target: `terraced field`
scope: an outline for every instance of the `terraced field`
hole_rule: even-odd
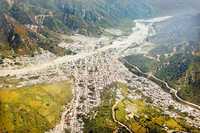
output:
[[[122,123],[128,126],[132,131],[132,132],[143,133],[149,132],[156,133],[165,133],[167,129],[167,131],[175,131],[179,132],[180,131],[184,131],[188,132],[197,133],[199,130],[196,129],[187,125],[182,118],[173,118],[165,114],[163,114],[163,111],[158,108],[152,106],[146,103],[142,100],[136,100],[124,99],[120,102],[119,102],[117,106],[115,107],[115,111],[116,119]]]
[[[34,85],[29,87],[25,87],[16,89],[15,88],[7,90],[0,90],[0,132],[2,133],[11,132],[16,131],[14,132],[25,133],[30,132],[41,133],[46,131],[51,128],[52,128],[59,122],[60,116],[61,113],[63,109],[63,105],[66,105],[72,98],[71,82],[69,81],[60,81],[60,82],[49,84],[44,84]]]

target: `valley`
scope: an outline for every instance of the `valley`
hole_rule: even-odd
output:
[[[135,25],[132,29],[132,31],[128,36],[122,35],[118,37],[103,36],[98,38],[96,37],[91,38],[77,34],[70,36],[72,42],[62,42],[57,45],[65,49],[70,49],[76,53],[73,55],[57,56],[44,50],[41,55],[26,59],[24,56],[16,61],[21,65],[15,64],[11,66],[9,63],[1,65],[0,76],[2,78],[13,78],[17,80],[13,85],[7,88],[11,90],[14,85],[19,91],[21,87],[30,86],[45,83],[49,83],[72,80],[72,92],[73,98],[65,108],[60,117],[60,120],[55,127],[45,131],[47,132],[54,133],[59,133],[70,132],[74,133],[87,132],[91,130],[96,130],[94,126],[98,127],[98,133],[105,127],[109,127],[104,132],[122,131],[127,132],[137,132],[137,128],[141,128],[141,133],[153,130],[165,132],[174,131],[190,131],[197,133],[200,131],[200,110],[177,101],[173,97],[169,92],[164,91],[162,87],[145,77],[139,76],[131,72],[120,60],[132,53],[139,54],[149,53],[155,46],[155,44],[149,43],[147,38],[156,34],[153,25],[159,23],[164,22],[173,17],[169,16],[144,20],[134,20]],[[108,95],[103,96],[101,95],[108,91]],[[1,87],[7,86],[5,81]],[[142,123],[142,120],[147,121],[151,121],[146,123]],[[95,121],[94,123],[88,121],[90,120]],[[96,112],[93,115],[89,115],[94,112]],[[103,100],[106,96],[107,100]],[[89,126],[86,124],[92,124]],[[153,129],[155,127],[159,129]]]

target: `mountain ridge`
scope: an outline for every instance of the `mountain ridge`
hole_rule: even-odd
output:
[[[135,0],[128,0],[124,1],[118,0],[89,0],[85,1],[75,0],[49,0],[48,2],[44,1],[36,0],[2,0],[0,6],[1,18],[3,21],[5,17],[14,20],[10,22],[2,21],[0,28],[1,33],[2,37],[0,38],[5,38],[6,42],[2,42],[0,39],[2,50],[4,45],[8,43],[8,48],[14,49],[14,53],[20,54],[34,54],[35,50],[38,49],[38,41],[42,42],[41,36],[46,40],[50,40],[51,38],[45,35],[50,35],[51,37],[50,32],[69,34],[78,33],[86,35],[94,36],[102,34],[104,28],[109,27],[115,26],[121,23],[122,20],[131,20],[137,18],[151,16],[152,12],[151,7],[147,5],[146,0],[141,1]],[[13,33],[6,33],[6,32],[11,30],[5,30],[6,25],[12,25],[11,27]],[[16,34],[17,38],[15,38],[14,42],[11,42],[9,34],[13,37],[12,34]],[[24,35],[18,33],[17,29],[23,29]],[[16,52],[19,51],[19,45],[22,49],[20,50],[23,52]],[[56,40],[55,37],[51,39]],[[48,46],[49,44],[44,45]]]

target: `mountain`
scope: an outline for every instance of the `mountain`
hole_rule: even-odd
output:
[[[156,74],[158,77],[163,79],[168,82],[177,89],[179,89],[179,91],[178,95],[184,99],[199,105],[200,101],[199,102],[200,93],[200,62],[200,58],[199,54],[200,50],[200,44],[198,43],[190,43],[190,44],[184,47],[185,48],[180,48],[173,56],[166,58],[161,62],[159,63]]]
[[[157,26],[157,36],[153,37],[149,40],[158,46],[150,52],[152,56],[160,56],[160,62],[157,69],[156,75],[161,78],[169,82],[173,86],[178,89],[180,89],[179,94],[182,98],[194,103],[198,104],[200,103],[199,99],[200,95],[199,73],[200,63],[199,65],[200,59],[199,53],[200,51],[200,33],[199,28],[200,14],[196,13],[190,13],[183,15],[179,15],[172,19],[164,23]]]
[[[189,2],[199,0],[170,0],[166,1],[160,0],[0,0],[0,132],[5,133],[15,132],[40,133],[45,132],[54,133],[77,133],[81,132],[90,133],[125,133],[129,132],[150,133],[184,132],[200,133],[200,109],[199,111],[200,83],[200,15],[193,10],[198,10],[198,2],[195,4]],[[127,64],[122,58],[127,55],[125,58],[130,63],[137,65],[140,69],[149,74],[142,74],[137,68]],[[192,105],[187,102],[179,102],[183,99],[195,103]],[[161,81],[162,80],[168,82],[168,84]],[[158,79],[150,75],[155,75]]]
[[[67,34],[78,33],[86,35],[100,35],[103,31],[104,28],[118,25],[119,23],[128,19],[130,20],[138,18],[151,16],[153,13],[151,8],[146,0],[138,1],[140,0],[128,0],[124,1],[118,0],[87,0],[83,1],[79,0],[50,0],[46,1],[36,0],[1,0],[0,3],[0,49],[5,52],[1,53],[1,55],[5,56],[17,54],[21,55],[26,54],[32,55],[40,49],[37,48],[41,47],[57,54],[62,55],[66,52],[55,44],[60,40],[51,34],[59,33],[63,33]]]
[[[158,23],[153,25],[156,35],[148,37],[147,41],[154,45],[153,47],[147,54],[135,55],[134,54],[126,57],[129,62],[136,65],[140,68],[145,72],[151,72],[159,78],[168,82],[168,83],[179,91],[178,95],[182,98],[196,104],[200,103],[199,99],[200,95],[200,84],[199,80],[200,76],[200,63],[199,65],[200,59],[200,34],[199,30],[200,24],[199,25],[200,15],[195,13],[193,14],[189,13],[187,14],[177,15],[168,20],[164,22]]]
[[[124,58],[129,61],[128,62],[136,65],[142,70],[145,72],[149,72],[152,73],[162,80],[166,81],[173,87],[178,90],[178,94],[181,98],[199,105],[200,101],[199,102],[200,92],[200,61],[200,43],[193,43],[191,42],[185,46],[180,46],[178,47],[176,52],[174,54],[171,50],[171,53],[163,53],[164,50],[161,50],[161,52],[159,52],[160,57],[160,61],[150,58],[148,58],[152,56],[138,55],[131,55]],[[165,48],[167,47],[162,47]]]

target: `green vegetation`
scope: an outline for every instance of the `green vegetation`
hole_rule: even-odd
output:
[[[179,90],[179,95],[185,99],[191,102],[193,102],[200,105],[200,64],[199,62],[195,62],[191,64],[190,64],[189,68],[186,72],[185,76],[178,81],[178,83],[181,88],[180,92]]]
[[[48,17],[44,19],[43,25],[45,25],[48,29],[56,32],[67,33],[68,29],[66,26],[66,25],[63,24],[62,21],[57,18],[52,17]]]
[[[140,68],[143,72],[149,72],[154,70],[157,63],[158,62],[152,59],[150,59],[142,55],[131,55],[124,58],[131,64],[133,64]]]
[[[117,125],[114,121],[113,123],[112,114],[112,107],[115,102],[115,98],[113,93],[114,93],[111,89],[107,88],[106,91],[103,92],[101,98],[102,96],[102,101],[101,105],[93,110],[89,116],[91,117],[89,117],[84,119],[85,125],[84,132],[87,133],[91,132],[92,133],[111,133],[117,129]]]
[[[46,37],[45,39],[41,39],[38,43],[39,47],[40,47],[53,53],[59,56],[70,55],[75,54],[74,52],[69,49],[66,49],[58,46],[58,44],[57,40],[52,39],[48,38],[48,40]]]
[[[84,118],[85,125],[84,130],[85,133],[102,133],[122,132],[124,133],[129,132],[124,128],[123,128],[118,124],[113,121],[112,114],[112,108],[115,103],[116,95],[116,89],[112,90],[109,88],[115,88],[120,91],[124,99],[121,100],[117,105],[114,110],[115,112],[116,119],[125,125],[129,127],[133,132],[138,133],[165,133],[168,131],[184,131],[194,133],[198,133],[200,130],[196,128],[189,126],[184,119],[180,118],[173,118],[168,115],[164,114],[162,110],[149,104],[142,100],[132,100],[127,98],[128,89],[127,85],[123,83],[117,82],[105,89],[106,90],[101,94],[102,101],[101,105],[93,110],[88,116]],[[169,107],[169,108],[174,109],[173,107]]]
[[[190,54],[184,55],[180,53],[179,53],[177,54],[176,54],[168,58],[164,59],[160,62],[160,64],[158,68],[161,68],[157,71],[156,75],[162,79],[166,80],[167,81],[171,81],[176,80],[181,77],[188,68],[189,65],[192,61],[193,56],[189,55]]]
[[[166,47],[159,46],[154,49],[150,54],[152,56],[160,55],[160,62],[155,61],[143,56],[144,55],[131,55],[125,58],[128,62],[137,66],[144,72],[151,72],[156,76],[161,79],[166,81],[167,82],[173,87],[176,89],[180,89],[178,95],[184,99],[194,103],[200,105],[200,74],[199,76],[200,70],[200,57],[199,55],[200,47],[199,43],[191,43],[190,45],[186,45],[182,44],[181,46],[177,46],[176,51],[176,53],[172,53],[175,46],[170,46],[167,50]]]
[[[183,120],[176,118],[172,118],[167,115],[163,114],[161,110],[148,104],[141,100],[134,100],[124,99],[119,103],[115,109],[116,113],[115,112],[116,116],[117,120],[118,120],[129,127],[133,132],[142,133],[150,132],[151,133],[165,133],[167,128],[167,130],[184,131],[188,131],[196,133],[200,131],[195,128],[188,126]]]
[[[1,51],[5,51],[5,56],[9,54],[7,52],[13,53],[17,55],[29,55],[34,56],[35,52],[39,52],[39,47],[42,46],[42,48],[52,51],[59,55],[63,55],[63,53],[69,54],[73,51],[67,50],[66,52],[59,47],[54,43],[42,43],[45,45],[41,45],[42,40],[40,40],[41,35],[45,37],[44,32],[49,32],[70,34],[77,33],[93,36],[98,36],[103,33],[103,29],[107,28],[111,28],[122,27],[126,31],[131,28],[124,28],[129,26],[133,19],[152,16],[154,13],[150,3],[145,0],[138,1],[128,0],[122,2],[121,0],[83,0],[85,1],[77,0],[48,0],[48,2],[44,0],[19,0],[16,2],[8,0],[0,0],[0,43],[7,45],[8,49],[0,46],[0,49],[6,49]],[[58,38],[51,38],[47,37],[46,39],[48,40],[52,39],[55,40]],[[5,42],[1,41],[4,40]]]
[[[12,57],[13,53],[13,50],[10,48],[8,43],[7,42],[3,43],[0,42],[0,52],[1,50],[0,55],[0,59],[4,58],[5,57]]]
[[[126,97],[127,96],[129,92],[127,84],[119,82],[117,82],[116,85],[117,88],[120,89],[121,92],[124,97]]]
[[[24,133],[30,132],[35,133],[42,133],[49,129],[54,127],[56,123],[60,122],[59,121],[60,115],[63,108],[63,105],[67,104],[72,99],[71,84],[69,81],[62,81],[57,83],[47,84],[33,85],[33,86],[16,89],[15,88],[7,90],[6,89],[0,90],[0,132],[5,133],[9,132]]]
[[[109,133],[118,132],[127,133],[128,131],[124,128],[120,126],[116,123],[113,121],[112,114],[112,107],[115,103],[116,95],[116,90],[110,89],[114,87],[115,88],[120,89],[122,95],[127,96],[128,94],[128,87],[126,84],[119,82],[115,82],[117,83],[113,83],[110,87],[109,85],[101,95],[102,102],[101,102],[100,106],[94,109],[93,110],[88,116],[89,117],[84,117],[85,126],[84,131],[86,133],[90,132],[95,133]]]
[[[160,63],[160,65],[157,70],[156,75],[157,76],[162,79],[163,79],[169,83],[175,88],[181,88],[181,89],[178,94],[184,99],[194,103],[200,105],[200,99],[199,101],[200,93],[200,74],[199,76],[200,68],[199,70],[200,66],[199,61],[200,61],[200,57],[187,52],[189,54],[184,53],[180,53],[176,54],[171,57],[170,57],[162,61],[165,62],[169,62],[169,64],[167,65],[163,63]]]

